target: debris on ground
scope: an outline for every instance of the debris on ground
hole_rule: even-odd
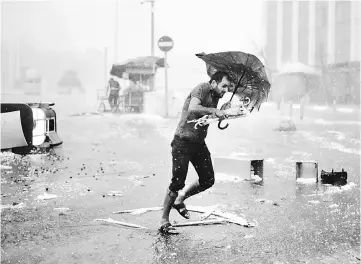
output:
[[[202,214],[207,216],[207,218],[210,216],[215,216],[219,218],[219,220],[213,223],[219,223],[221,218],[223,222],[226,222],[236,224],[241,226],[250,227],[254,227],[258,224],[247,221],[243,216],[241,216],[230,213],[214,210],[214,206],[209,207],[195,206],[188,205],[187,208],[188,211],[193,212],[202,213]],[[152,211],[157,211],[162,210],[162,207],[153,207],[149,208],[144,208],[125,210],[114,212],[112,213],[116,214],[129,213],[134,215],[135,214],[140,214]],[[192,223],[188,222],[187,226],[192,225],[199,225],[200,221],[196,221]],[[214,220],[212,220],[205,220],[209,222]],[[206,215],[209,214],[208,216]]]
[[[296,127],[295,123],[291,120],[290,119],[286,119],[281,121],[277,130],[280,131],[296,131]]]
[[[0,211],[4,211],[2,210],[7,209],[16,210],[21,209],[26,207],[26,204],[21,202],[19,203],[15,202],[12,204],[0,205]]]
[[[0,165],[0,169],[3,170],[10,170],[13,168],[10,166],[4,165]]]
[[[139,229],[147,229],[147,228],[142,226],[130,223],[123,222],[115,220],[111,218],[107,218],[109,219],[95,219],[94,221],[106,222],[107,223],[115,224],[123,226],[128,227]]]
[[[227,223],[227,220],[218,218],[218,219],[205,220],[197,221],[190,221],[174,224],[172,225],[175,227],[183,227],[190,226],[207,225],[222,224]]]
[[[69,208],[63,207],[61,208],[54,208],[53,211],[60,212],[65,212],[71,210]]]
[[[152,207],[148,208],[143,208],[135,209],[123,210],[115,212],[112,213],[115,214],[119,214],[128,213],[132,215],[136,215],[141,214],[152,211],[158,211],[162,210],[163,207]]]
[[[258,202],[262,204],[267,203],[273,203],[273,201],[262,198],[258,199],[255,201]]]
[[[123,196],[123,193],[120,191],[111,191],[106,194],[109,196]]]
[[[48,200],[57,198],[57,195],[50,194],[46,193],[45,193],[42,195],[37,196],[36,200],[37,199],[38,200]]]
[[[316,200],[310,200],[312,201],[308,201],[308,203],[313,204],[318,204],[321,202]]]

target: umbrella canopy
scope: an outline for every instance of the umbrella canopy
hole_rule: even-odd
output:
[[[125,72],[130,72],[130,76],[132,74],[146,74],[144,75],[154,74],[158,67],[164,67],[164,59],[159,57],[156,57],[147,56],[143,57],[139,57],[132,59],[127,60],[119,64],[113,64],[110,74],[116,76],[122,79],[124,71]]]
[[[262,62],[254,55],[237,51],[231,51],[227,52],[223,52],[206,54],[204,53],[196,54],[196,56],[206,62],[207,74],[211,77],[215,72],[220,71],[227,72],[233,80],[235,86],[233,90],[233,94],[230,100],[231,100],[236,93],[240,98],[248,97],[251,102],[247,107],[251,111],[255,108],[259,109],[262,103],[267,100],[270,89],[270,84],[268,80],[265,68]]]

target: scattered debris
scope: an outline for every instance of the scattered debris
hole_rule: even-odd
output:
[[[211,216],[214,211],[214,209],[211,209],[210,211],[203,214],[200,218],[200,220],[204,220],[208,218],[210,216]]]
[[[59,215],[66,215],[66,212],[70,210],[69,208],[54,208],[53,211],[58,212]]]
[[[111,191],[106,194],[109,196],[123,196],[122,192],[120,191]]]
[[[287,119],[288,120],[283,120],[281,121],[277,130],[280,131],[296,131],[296,127],[295,123],[291,120]]]
[[[59,212],[60,211],[65,212],[71,210],[69,208],[63,207],[61,208],[54,208],[53,211],[58,211]]]
[[[115,224],[123,226],[128,227],[139,229],[147,229],[147,228],[142,226],[130,223],[123,222],[115,220],[111,218],[107,218],[109,219],[95,219],[94,221],[106,222],[107,223]]]
[[[1,207],[0,206],[0,211],[4,210],[5,209],[9,209],[14,210],[21,209],[26,207],[26,204],[21,202],[21,203],[14,202],[13,204],[0,205]]]
[[[42,195],[37,196],[36,200],[37,199],[38,200],[48,200],[57,198],[57,195],[50,194],[46,193],[45,193]]]
[[[209,216],[212,215],[222,218],[227,222],[236,224],[241,226],[250,227],[254,227],[258,224],[247,221],[244,217],[242,217],[234,214],[221,212],[219,211],[213,210]],[[162,210],[162,207],[152,207],[150,208],[144,208],[125,210],[114,212],[112,213],[116,214],[129,213],[133,215],[140,214],[152,211],[157,211]],[[187,210],[191,212],[195,212],[200,213],[207,214],[209,213],[209,209],[205,207],[187,205]],[[210,208],[214,208],[214,205],[213,207]]]
[[[255,201],[258,202],[262,204],[267,203],[273,203],[273,201],[262,198],[258,199]]]
[[[117,214],[130,213],[132,215],[137,215],[152,211],[158,211],[162,210],[163,207],[151,207],[149,208],[145,208],[133,209],[125,210],[114,212],[113,213],[113,214]]]
[[[181,223],[173,224],[174,227],[181,227],[192,226],[205,225],[222,224],[227,223],[227,220],[223,219],[212,219],[210,220],[193,221],[189,221]]]
[[[313,204],[318,204],[321,202],[316,200],[310,200],[312,201],[308,201],[308,203]]]
[[[336,208],[340,206],[336,204],[332,204],[328,206],[330,207],[328,208]]]
[[[3,170],[10,170],[13,168],[10,166],[4,165],[0,165],[0,169]]]

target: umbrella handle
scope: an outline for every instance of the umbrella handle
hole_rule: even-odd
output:
[[[223,127],[221,127],[221,122],[224,120],[220,120],[218,123],[218,128],[222,130],[226,129],[229,125],[228,123]]]

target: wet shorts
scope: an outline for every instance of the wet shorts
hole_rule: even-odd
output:
[[[199,184],[201,188],[206,189],[210,188],[214,183],[214,172],[210,153],[205,143],[196,143],[190,142],[183,140],[176,136],[175,136],[171,144],[172,150],[172,178],[169,190],[176,192],[184,188],[188,170],[189,162],[191,162],[195,169],[198,175],[199,179]]]

